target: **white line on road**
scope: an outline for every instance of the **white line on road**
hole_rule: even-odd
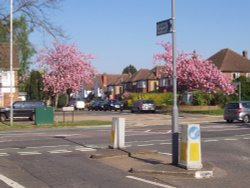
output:
[[[51,151],[47,151],[52,154],[63,153],[69,153],[73,151],[65,150],[53,150]]]
[[[217,142],[219,140],[203,140],[203,142]]]
[[[0,156],[9,156],[9,154],[7,153],[0,153]]]
[[[244,139],[248,140],[249,139],[250,139],[250,138],[243,138]]]
[[[5,176],[0,174],[0,180],[2,181],[9,186],[13,188],[25,188],[25,187],[14,181],[10,179]]]
[[[75,150],[80,151],[96,151],[96,149],[83,147],[76,147]]]
[[[170,145],[172,143],[161,143],[158,145]]]
[[[229,139],[224,139],[222,140],[229,141],[235,141],[239,139],[233,139],[227,138]]]
[[[141,145],[136,145],[139,146],[151,146],[155,144],[143,144]]]
[[[159,152],[161,154],[171,156],[173,155],[171,153],[167,153]]]
[[[31,147],[25,147],[29,149],[42,148],[47,148],[60,147],[67,147],[71,145],[55,145],[53,146],[45,146]]]
[[[30,152],[16,152],[20,155],[36,155],[43,154],[38,152],[38,151],[34,151]]]
[[[168,188],[176,188],[174,187],[169,185],[163,184],[162,184],[155,182],[151,181],[136,177],[132,176],[125,176],[128,178],[132,179],[146,183],[161,187]]]

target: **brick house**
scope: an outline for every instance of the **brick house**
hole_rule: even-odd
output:
[[[250,77],[250,60],[248,59],[248,55],[247,51],[243,51],[241,55],[227,48],[228,49],[223,49],[218,52],[209,58],[207,59],[209,60],[216,65],[218,69],[222,71],[227,77],[232,79],[233,80],[241,76]]]
[[[1,107],[10,105],[10,84],[11,86],[10,80],[11,76],[10,69],[10,44],[8,43],[0,43],[0,105]],[[14,45],[13,50],[13,77],[12,84],[13,88],[12,90],[14,97],[13,95],[13,100],[16,101],[16,100],[20,100],[18,97],[18,76],[17,72],[19,68],[18,52],[16,47]]]

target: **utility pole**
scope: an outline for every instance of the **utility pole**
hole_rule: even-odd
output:
[[[13,101],[13,0],[10,0],[10,124],[12,127],[13,123],[13,105],[12,107]]]
[[[179,159],[179,135],[178,116],[177,95],[177,83],[176,64],[176,26],[175,7],[175,0],[172,0],[172,52],[173,70],[173,97],[172,122],[172,164],[174,165],[178,165]]]

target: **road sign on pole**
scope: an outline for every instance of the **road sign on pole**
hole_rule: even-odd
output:
[[[172,33],[173,29],[172,31],[172,23],[173,25],[172,21],[174,20],[170,19],[168,19],[163,21],[157,22],[157,36],[169,33]]]

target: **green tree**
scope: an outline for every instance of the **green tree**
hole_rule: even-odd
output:
[[[130,64],[130,65],[124,68],[122,72],[122,74],[132,74],[132,75],[137,72],[137,70],[134,66]]]
[[[40,100],[44,99],[45,95],[44,90],[43,92],[43,87],[42,74],[38,71],[33,70],[30,74],[29,80],[28,78],[26,82],[26,87],[25,91],[26,91],[30,100]]]
[[[31,62],[30,60],[35,51],[32,45],[29,40],[29,36],[33,29],[29,29],[27,25],[26,19],[23,15],[17,19],[14,19],[13,22],[14,27],[13,34],[14,42],[18,49],[19,53],[19,59],[20,67],[18,72],[18,76],[22,78],[26,75],[29,70],[29,66]],[[0,42],[9,42],[9,23],[5,24],[1,23],[3,24],[0,24]],[[24,87],[25,88],[23,79],[19,79],[19,91],[24,91]]]
[[[250,100],[250,79],[245,77],[246,76],[241,76],[233,81],[236,83],[236,82],[240,82],[241,90],[241,99],[244,100]],[[235,95],[231,98],[234,100],[238,100],[239,96],[239,86],[236,86],[236,91],[237,89],[236,95]]]

